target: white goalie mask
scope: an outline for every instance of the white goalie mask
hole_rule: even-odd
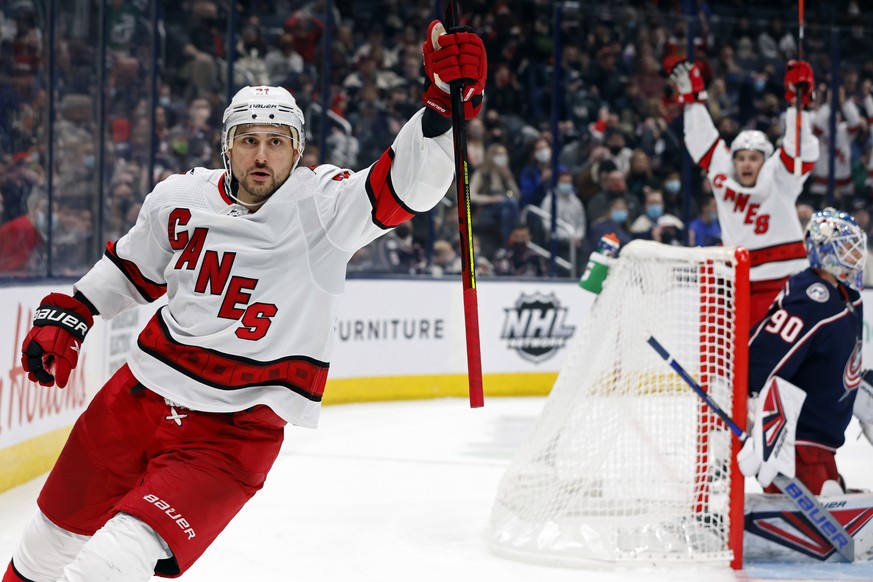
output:
[[[860,291],[863,287],[863,269],[866,258],[866,235],[851,215],[831,208],[827,208],[814,214],[808,224],[804,237],[807,252],[811,266],[826,271],[851,288]]]
[[[758,130],[744,130],[738,134],[731,144],[731,155],[734,156],[738,151],[749,150],[763,152],[765,159],[769,158],[773,153],[775,149],[764,133]]]

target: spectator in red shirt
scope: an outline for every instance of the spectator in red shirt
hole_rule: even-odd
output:
[[[45,240],[46,224],[46,211],[47,203],[44,193],[39,189],[34,189],[29,196],[27,202],[27,213],[12,220],[0,226],[0,249],[4,249],[0,256],[0,273],[25,275],[33,274],[38,265],[40,258],[40,251]]]

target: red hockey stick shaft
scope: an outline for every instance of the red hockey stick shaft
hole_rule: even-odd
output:
[[[802,111],[802,91],[796,86],[795,97],[796,116],[795,123],[795,148],[794,175],[798,177],[802,176],[801,141]],[[803,60],[804,28],[804,0],[799,0],[798,9],[799,26],[798,31],[798,60]]]
[[[462,98],[464,86],[460,83],[452,83],[451,88],[452,115],[458,210],[460,249],[462,260],[462,277],[470,406],[476,408],[484,406],[481,359],[477,292],[471,216],[471,204],[464,110]],[[450,0],[446,12],[446,27],[449,31],[457,25],[457,15],[454,3]]]

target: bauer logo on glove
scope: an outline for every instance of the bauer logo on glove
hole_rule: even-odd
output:
[[[42,306],[36,310],[33,322],[33,326],[39,326],[54,325],[66,328],[68,332],[77,337],[80,341],[84,339],[90,327],[83,321],[80,315],[67,310],[52,306]]]
[[[75,298],[59,293],[52,293],[44,298],[36,311],[32,328],[23,342],[21,360],[23,369],[27,372],[30,380],[44,386],[50,386],[54,384],[62,388],[66,386],[71,372],[77,365],[80,348],[89,330],[93,325],[93,317],[87,306]]]

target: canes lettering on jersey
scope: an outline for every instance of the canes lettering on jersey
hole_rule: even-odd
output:
[[[749,225],[754,224],[754,230],[755,234],[765,234],[769,229],[770,215],[767,213],[759,214],[761,203],[750,203],[751,194],[736,191],[732,188],[724,186],[727,178],[724,174],[718,174],[713,180],[712,185],[716,191],[723,190],[722,198],[726,204],[728,202],[733,202],[733,212],[742,216],[742,223]]]
[[[248,305],[259,280],[230,274],[237,253],[233,252],[219,253],[213,250],[204,250],[209,228],[196,227],[190,235],[183,227],[187,225],[191,218],[191,211],[185,208],[176,208],[170,212],[168,223],[169,246],[180,253],[173,269],[179,270],[184,269],[195,270],[199,264],[199,270],[194,288],[194,293],[224,296],[217,317],[234,320],[241,320],[242,326],[234,332],[239,339],[258,340],[263,338],[269,330],[272,320],[279,308],[273,303],[255,303]]]

